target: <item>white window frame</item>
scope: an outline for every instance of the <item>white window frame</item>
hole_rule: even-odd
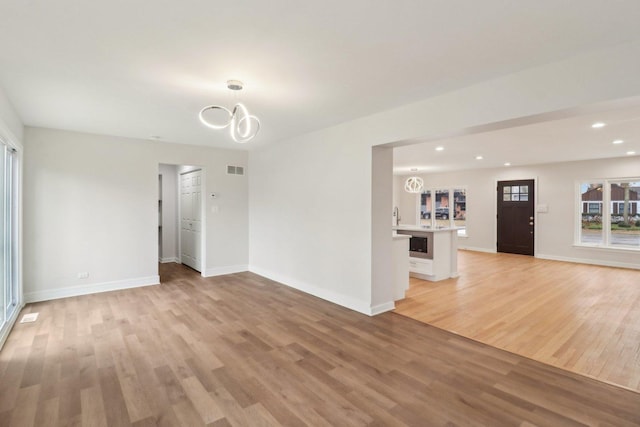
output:
[[[640,182],[640,177],[630,177],[626,178],[612,178],[588,179],[576,181],[576,201],[575,206],[576,212],[575,216],[576,220],[574,246],[607,250],[640,251],[640,246],[621,245],[617,244],[615,245],[611,244],[611,221],[613,202],[611,199],[611,185],[626,182]],[[589,204],[594,203],[601,203],[602,227],[602,243],[597,243],[591,244],[582,242],[582,223],[583,203],[587,203],[587,212],[589,212]],[[585,184],[601,184],[603,195],[601,202],[583,201],[581,186]]]
[[[4,167],[4,174],[10,173],[11,177],[5,176],[12,187],[10,189],[3,185],[3,190],[10,190],[6,194],[0,190],[1,195],[5,200],[4,222],[1,228],[4,232],[0,233],[0,244],[4,244],[4,251],[6,255],[0,262],[4,265],[2,269],[4,274],[1,280],[0,292],[3,292],[2,304],[0,316],[0,350],[3,345],[24,304],[22,284],[22,260],[21,256],[22,240],[22,232],[20,219],[22,215],[22,179],[22,146],[0,120],[0,143],[7,151],[11,151],[12,160],[10,169]],[[6,303],[5,298],[9,297],[10,307]],[[4,161],[8,161],[6,156]],[[5,238],[7,234],[9,238]]]
[[[421,199],[423,194],[430,191],[431,197],[431,212],[429,228],[436,228],[435,201],[435,195],[436,191],[441,191],[445,190],[448,192],[449,204],[448,209],[449,207],[449,227],[454,228],[455,227],[455,199],[454,195],[456,190],[464,190],[465,194],[465,226],[457,230],[458,237],[468,237],[466,221],[468,210],[467,204],[468,186],[464,185],[458,186],[441,186],[424,188],[422,192],[416,195],[416,223],[420,225],[422,220],[421,211]]]

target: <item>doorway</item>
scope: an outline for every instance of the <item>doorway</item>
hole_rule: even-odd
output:
[[[534,227],[535,223],[534,208],[534,180],[524,180],[499,181],[497,187],[497,251],[501,252],[534,256]]]
[[[159,194],[158,203],[158,238],[159,264],[171,263],[184,264],[201,273],[205,272],[206,245],[206,231],[205,200],[202,196],[206,190],[206,170],[200,166],[168,164],[160,163],[158,169],[159,176],[158,181]],[[159,275],[162,270],[159,265]]]

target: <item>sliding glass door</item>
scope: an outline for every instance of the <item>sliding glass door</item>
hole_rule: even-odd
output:
[[[18,271],[18,265],[17,204],[17,181],[18,176],[17,163],[17,154],[15,150],[7,145],[0,139],[0,290],[0,337],[4,337],[9,327],[9,323],[19,306]]]

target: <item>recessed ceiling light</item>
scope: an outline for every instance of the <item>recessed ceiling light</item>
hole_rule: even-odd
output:
[[[510,162],[506,162],[505,161],[504,166],[511,166],[511,163]]]
[[[434,149],[437,151],[443,151],[444,149],[444,147],[443,146],[439,146]]]
[[[482,160],[483,158],[483,156],[482,155],[478,155],[474,158],[477,160]]]
[[[618,139],[611,142],[614,144],[622,144],[624,141],[620,139]]]
[[[627,151],[626,154],[629,155],[634,155],[637,153],[634,151]]]
[[[606,124],[602,122],[596,122],[591,125],[592,128],[596,129],[601,128],[605,126],[606,126]]]

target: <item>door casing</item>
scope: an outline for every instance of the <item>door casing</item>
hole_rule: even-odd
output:
[[[535,212],[535,207],[537,184],[536,179],[515,179],[513,180],[507,180],[497,181],[496,186],[496,248],[497,252],[502,252],[535,256],[536,217]],[[504,195],[503,188],[506,186],[526,186],[529,188],[528,199],[526,202],[520,201],[510,201],[508,202],[503,200]]]

